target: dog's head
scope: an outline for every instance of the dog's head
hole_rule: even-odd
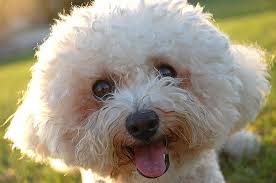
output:
[[[98,0],[91,6],[74,9],[71,15],[62,17],[52,28],[50,36],[41,46],[37,54],[38,61],[33,68],[33,74],[25,98],[15,115],[7,132],[6,137],[12,140],[15,147],[19,148],[25,153],[41,160],[53,159],[61,159],[68,165],[91,169],[100,176],[139,176],[138,172],[145,177],[154,178],[170,172],[189,167],[202,153],[217,146],[230,134],[244,126],[246,122],[254,119],[270,89],[270,85],[266,78],[268,75],[263,52],[256,48],[231,44],[227,36],[217,29],[210,20],[210,15],[203,13],[201,6],[193,7],[182,0],[176,1],[167,0],[159,1],[108,1]]]

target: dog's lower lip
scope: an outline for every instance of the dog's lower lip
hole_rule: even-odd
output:
[[[154,179],[159,177],[165,174],[169,168],[170,166],[169,154],[166,154],[165,157],[166,168],[163,174],[157,177],[150,177],[145,175],[141,172],[139,170],[138,168],[137,170],[139,173],[141,175],[146,178]]]

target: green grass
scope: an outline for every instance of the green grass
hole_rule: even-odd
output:
[[[195,2],[199,2],[201,6],[205,7],[206,11],[211,13],[214,14],[215,19],[219,20],[231,18],[236,19],[236,20],[242,17],[256,15],[271,11],[271,12],[275,11],[276,1],[270,0],[233,0],[229,1],[225,0],[199,0]]]
[[[216,23],[224,32],[228,33],[234,42],[253,44],[257,44],[266,49],[268,53],[276,55],[276,2],[272,0],[234,0],[230,1],[224,0],[208,0],[207,2],[202,0],[200,4],[205,6],[207,10],[214,13],[214,17],[217,21]],[[276,66],[271,70],[272,93],[267,104],[262,111],[254,124],[251,128],[261,135],[263,144],[260,155],[255,159],[251,160],[245,159],[240,162],[234,162],[226,157],[222,157],[221,165],[227,180],[230,183],[276,183],[276,90],[274,86],[276,86]],[[45,165],[35,163],[27,158],[21,158],[19,151],[11,151],[9,146],[6,141],[2,139],[7,124],[0,129],[0,183],[67,183],[80,182],[80,178],[79,174],[71,175],[65,175],[61,173],[57,173]],[[4,61],[0,61],[0,80],[1,84],[0,101],[0,122],[3,122],[15,111],[17,100],[22,95],[21,91],[25,89],[30,77],[29,69],[34,62],[33,58],[24,56],[14,60]]]

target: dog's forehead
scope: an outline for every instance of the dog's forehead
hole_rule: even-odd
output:
[[[202,13],[202,8],[190,6],[184,1],[177,3],[173,7],[173,3],[156,3],[156,6],[149,4],[142,7],[130,6],[116,8],[115,4],[113,8],[100,8],[104,3],[96,0],[95,5],[81,8],[76,8],[71,15],[58,22],[52,29],[52,32],[49,38],[40,48],[39,57],[45,59],[59,61],[63,62],[68,65],[79,68],[83,71],[88,70],[96,73],[100,65],[107,68],[124,68],[126,65],[131,67],[144,65],[150,57],[158,55],[163,55],[177,62],[185,62],[186,65],[193,63],[208,62],[211,60],[221,60],[229,45],[228,38],[211,24],[207,14]]]
[[[162,55],[159,55],[155,56],[149,56],[143,59],[142,58],[133,60],[131,58],[123,59],[114,59],[106,60],[102,62],[100,62],[95,65],[94,64],[96,61],[91,60],[90,63],[93,64],[89,67],[88,68],[87,66],[85,71],[81,66],[77,66],[80,67],[76,69],[78,69],[85,74],[84,72],[87,71],[87,75],[98,77],[106,76],[110,75],[119,76],[127,76],[125,77],[135,76],[138,72],[142,72],[145,74],[149,74],[155,71],[155,67],[160,63],[173,63],[169,58]]]

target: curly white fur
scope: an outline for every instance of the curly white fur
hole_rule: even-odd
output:
[[[74,8],[71,15],[61,17],[53,27],[50,35],[40,47],[37,53],[38,61],[32,69],[32,78],[22,104],[18,109],[5,136],[12,141],[14,147],[19,148],[22,152],[39,160],[60,159],[70,166],[82,168],[83,175],[92,175],[99,178],[114,182],[186,182],[224,182],[215,157],[214,149],[219,146],[231,135],[244,128],[249,121],[253,121],[270,91],[270,87],[264,53],[261,49],[250,46],[244,46],[231,43],[228,37],[213,25],[210,14],[203,13],[200,6],[193,7],[182,0],[131,0],[96,0],[92,6]],[[118,160],[114,155],[115,148],[112,141],[117,132],[123,129],[126,116],[137,109],[149,109],[158,107],[164,111],[173,111],[180,116],[184,115],[191,130],[192,140],[188,142],[190,147],[205,144],[210,144],[199,155],[190,157],[180,166],[175,166],[173,162],[167,173],[158,179],[145,179],[134,171],[131,176],[125,177],[121,174],[117,180],[110,177],[110,169],[118,168]],[[89,101],[94,100],[90,93],[91,85],[97,78],[101,78],[104,73],[115,73],[121,76],[117,83],[117,88],[112,98],[103,103],[100,109],[90,108],[86,111],[88,115],[82,120],[82,114],[76,112]],[[181,71],[183,67],[191,73],[190,81],[192,85],[190,89],[178,87],[184,78],[173,79],[167,77],[160,79],[155,75],[154,69],[147,61],[150,56],[163,56],[169,59],[171,64]],[[165,132],[168,122],[164,120],[162,124]],[[126,81],[124,87],[120,86],[120,81]],[[180,134],[185,138],[185,134]]]

